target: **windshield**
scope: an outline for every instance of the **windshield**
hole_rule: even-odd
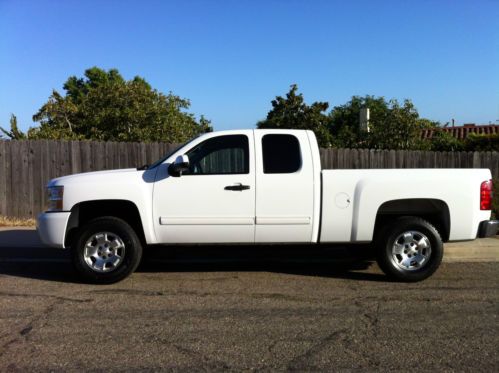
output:
[[[201,135],[198,135],[183,144],[178,146],[172,151],[167,154],[155,162],[151,164],[148,168],[149,169],[155,168],[156,167],[162,163],[167,159],[181,148],[187,145]]]

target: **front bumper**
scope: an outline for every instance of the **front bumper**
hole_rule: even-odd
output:
[[[37,222],[37,231],[40,238],[45,245],[56,248],[65,248],[64,243],[67,224],[71,213],[69,212],[46,212],[38,215]]]
[[[479,238],[482,238],[494,236],[497,234],[499,227],[499,220],[489,220],[485,221],[482,221],[479,226],[478,235]]]

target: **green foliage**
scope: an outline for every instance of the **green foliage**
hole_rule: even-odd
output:
[[[387,149],[449,151],[499,151],[499,135],[480,135],[472,134],[465,140],[457,139],[447,132],[439,130],[440,123],[428,119],[420,118],[417,109],[410,100],[405,100],[401,103],[395,99],[387,101],[384,97],[366,96],[354,96],[346,104],[335,107],[327,114],[328,102],[315,102],[311,105],[307,105],[302,94],[297,94],[298,88],[294,83],[285,97],[278,96],[271,102],[272,108],[268,113],[266,119],[257,123],[258,128],[308,129],[314,131],[321,147]],[[369,133],[360,129],[360,110],[368,107],[370,111],[369,128]],[[434,130],[432,139],[422,139],[422,132],[425,128]]]
[[[328,129],[328,116],[324,113],[328,108],[328,103],[324,102],[315,102],[310,105],[305,104],[303,94],[297,94],[298,86],[292,84],[286,97],[278,96],[271,102],[272,108],[267,115],[266,119],[257,123],[257,128],[292,129],[305,129],[314,131],[317,137],[320,146],[324,147],[331,146],[331,135]]]
[[[499,219],[499,178],[494,178],[493,181],[493,190],[492,211],[492,218],[495,219]]]
[[[329,113],[330,127],[333,139],[333,144],[335,147],[354,148],[360,147],[365,148],[369,147],[368,140],[368,133],[360,130],[360,110],[364,107],[370,107],[370,116],[373,117],[375,113],[380,114],[385,111],[384,98],[375,98],[372,96],[367,96],[363,98],[358,96],[353,96],[349,102],[343,105],[337,106]]]
[[[472,133],[467,137],[465,142],[466,150],[479,151],[499,151],[499,134],[488,135],[480,134],[476,134]]]
[[[328,103],[324,102],[316,102],[309,106],[304,103],[303,94],[297,94],[297,85],[292,85],[285,98],[278,96],[272,103],[272,108],[269,112],[266,119],[257,124],[258,128],[276,128],[309,129],[315,132],[320,145],[324,147],[330,147],[396,149],[418,149],[426,146],[421,139],[421,129],[435,127],[438,123],[419,118],[418,112],[410,100],[406,100],[401,104],[396,100],[387,101],[382,97],[367,96],[363,97],[355,96],[346,104],[336,107],[327,115]],[[370,133],[360,130],[359,121],[360,110],[367,106],[370,110]]]
[[[195,135],[212,130],[209,121],[202,116],[198,122],[193,114],[185,112],[190,106],[190,102],[171,93],[165,95],[152,88],[141,76],[126,81],[115,68],[107,71],[94,67],[85,71],[84,78],[71,77],[64,83],[65,96],[54,90],[48,100],[33,117],[41,126],[28,129],[27,137],[31,139],[87,139],[107,141],[157,141],[173,143],[184,142]]]
[[[436,130],[431,139],[426,140],[427,147],[423,150],[444,151],[499,151],[499,134],[490,135],[476,134],[469,134],[465,140],[461,140],[454,137],[449,133],[444,131]]]
[[[405,100],[401,105],[397,100],[393,99],[388,102],[386,106],[386,112],[381,116],[373,115],[371,122],[372,130],[369,141],[372,148],[393,149],[413,149],[419,147],[422,127],[418,121],[419,115],[411,100]]]
[[[465,142],[461,140],[456,138],[449,133],[444,131],[436,130],[433,134],[431,139],[426,140],[426,144],[429,148],[426,150],[441,151],[463,151],[467,150]]]
[[[422,137],[422,131],[428,129],[433,129],[439,127],[439,122],[419,117],[418,112],[412,101],[406,99],[401,107],[395,99],[390,101],[391,107],[387,122],[380,123],[383,125],[378,126],[378,137],[388,136],[392,141],[393,146],[390,146],[390,142],[387,142],[389,149],[402,149],[425,150],[426,144]]]
[[[25,134],[21,131],[18,128],[17,121],[17,117],[13,114],[11,114],[10,123],[10,131],[7,130],[2,127],[0,127],[0,132],[1,132],[6,136],[13,140],[21,140],[26,139],[26,134]],[[2,134],[0,134],[0,139],[2,136]]]
[[[335,141],[335,146],[354,148],[365,147],[383,149],[418,149],[424,146],[421,137],[421,129],[434,127],[437,123],[424,119],[420,119],[416,108],[410,100],[406,100],[401,104],[394,99],[388,101],[383,97],[368,96],[363,97],[355,96],[347,103],[334,108],[329,115],[331,119],[331,128]],[[362,108],[370,108],[369,133],[360,130],[359,115]]]

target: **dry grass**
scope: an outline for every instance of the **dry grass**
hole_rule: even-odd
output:
[[[37,225],[35,219],[30,219],[14,218],[3,216],[0,215],[0,227],[10,227],[33,226]]]

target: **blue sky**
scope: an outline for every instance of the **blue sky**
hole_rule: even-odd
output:
[[[6,126],[11,113],[17,114],[22,129],[33,125],[31,117],[47,99],[53,89],[62,90],[62,85],[69,75],[81,76],[87,67],[117,68],[127,79],[141,75],[160,91],[173,93],[192,100],[191,112],[212,119],[215,129],[252,128],[258,120],[265,117],[274,96],[285,94],[291,84],[297,83],[307,102],[326,100],[333,106],[343,104],[353,95],[369,94],[400,99],[411,98],[423,117],[446,122],[455,117],[457,123],[495,123],[499,118],[499,0],[337,1],[287,1],[283,0],[251,1],[144,1],[0,0],[0,125]]]

